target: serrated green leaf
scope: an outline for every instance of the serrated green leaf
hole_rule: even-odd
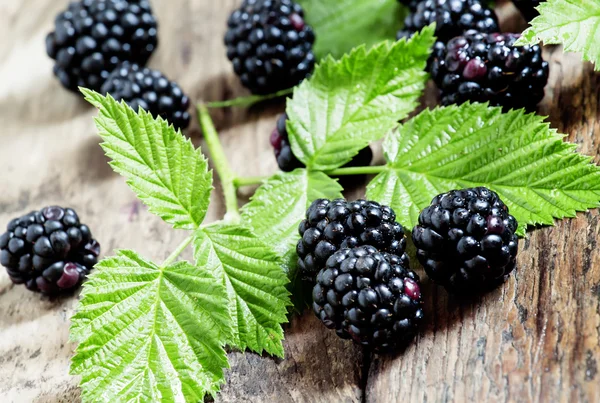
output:
[[[396,210],[398,221],[410,228],[417,224],[420,210],[427,206],[436,195],[452,189],[485,186],[497,192],[519,222],[519,234],[524,236],[527,225],[553,224],[554,218],[574,217],[577,211],[598,207],[600,203],[600,168],[591,163],[591,158],[575,153],[576,145],[563,142],[562,137],[536,114],[526,114],[521,110],[502,113],[500,108],[490,107],[486,104],[464,104],[459,107],[455,106],[424,111],[389,135],[383,146],[389,165],[367,187],[367,197],[389,205]]]
[[[369,47],[385,40],[393,40],[396,36],[397,31],[402,28],[407,9],[396,0],[299,0],[298,3],[304,8],[306,22],[311,25],[316,35],[316,40],[314,46],[314,52],[319,59],[329,55],[338,58],[358,45],[364,44]]]
[[[588,60],[594,63],[596,70],[600,70],[600,32],[600,0],[548,0],[537,5],[540,15],[533,19],[530,26],[523,34],[516,45],[536,44],[542,40],[545,44],[564,44],[564,51],[581,52],[584,60]]]
[[[205,394],[215,395],[224,379],[222,370],[228,366],[224,345],[231,336],[231,318],[227,309],[227,295],[225,289],[209,271],[195,267],[186,262],[179,262],[167,267],[160,267],[142,258],[132,251],[120,250],[116,256],[100,261],[85,284],[77,312],[72,318],[71,335],[79,344],[72,359],[71,373],[81,375],[82,400],[98,402],[127,402],[132,401],[201,402]]]
[[[115,101],[111,96],[105,97],[93,91],[81,89],[87,100],[99,109],[99,115],[95,120],[100,135],[104,141],[101,145],[106,153],[113,160],[109,163],[115,171],[126,177],[128,184],[151,211],[176,228],[195,229],[202,223],[208,207],[212,185],[212,173],[208,169],[208,164],[200,149],[196,150],[190,140],[185,138],[162,118],[155,119],[141,108],[137,114],[126,104]]]
[[[251,227],[253,233],[267,244],[272,245],[274,250],[281,258],[286,272],[290,281],[290,288],[294,305],[297,309],[301,310],[304,304],[302,284],[297,275],[297,257],[295,248],[299,238],[298,231],[298,226],[305,214],[307,207],[315,200],[321,198],[333,199],[342,197],[342,188],[335,180],[320,172],[297,169],[291,173],[281,172],[264,182],[262,186],[257,189],[250,202],[242,208],[242,220]]]
[[[289,305],[289,293],[286,288],[288,280],[281,267],[279,258],[270,247],[259,239],[248,228],[224,224],[216,224],[197,231],[194,240],[194,255],[198,265],[208,268],[221,284],[225,286],[229,297],[228,304],[233,322],[233,333],[229,343],[243,350],[249,348],[258,353],[265,351],[273,355],[284,357],[282,341],[284,337],[281,323],[287,322],[286,312]]]
[[[294,155],[311,170],[332,170],[345,164],[370,142],[381,138],[416,107],[428,76],[424,69],[434,40],[432,27],[427,27],[419,34],[414,35],[409,41],[384,42],[368,50],[364,45],[338,60],[328,57],[316,68],[312,77],[295,88],[293,98],[287,102],[288,130]]]

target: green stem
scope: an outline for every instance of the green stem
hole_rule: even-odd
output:
[[[186,248],[192,241],[193,239],[193,235],[190,235],[165,259],[161,266],[162,267],[166,267],[173,263]]]
[[[332,176],[361,175],[366,174],[377,174],[382,172],[388,168],[385,164],[380,166],[353,167],[344,167],[332,170],[325,172],[327,175]]]
[[[264,181],[270,177],[264,176],[252,176],[250,177],[238,177],[234,179],[234,184],[236,187],[249,186],[253,185],[260,184]]]
[[[291,94],[293,92],[293,88],[289,88],[287,89],[281,90],[275,93],[266,95],[255,95],[244,97],[239,97],[234,99],[223,101],[210,102],[205,105],[209,108],[240,107],[248,107],[260,102],[267,100],[278,98],[283,96]]]
[[[205,105],[198,105],[198,115],[208,149],[212,158],[213,165],[220,179],[226,207],[225,221],[230,222],[238,222],[241,218],[239,212],[236,190],[234,183],[236,176],[230,166],[226,157],[219,138],[207,108]]]

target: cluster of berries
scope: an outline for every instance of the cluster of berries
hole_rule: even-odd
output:
[[[423,317],[423,299],[418,275],[410,269],[408,256],[405,252],[406,239],[403,227],[395,221],[395,212],[391,208],[372,201],[360,200],[355,201],[318,199],[311,204],[299,226],[300,239],[297,244],[298,268],[304,279],[313,285],[312,306],[315,313],[328,328],[335,329],[340,337],[349,338],[380,353],[398,348],[413,338]],[[453,191],[439,195],[420,213],[418,225],[413,229],[412,238],[417,250],[417,257],[431,280],[446,287],[451,293],[474,294],[486,291],[503,282],[516,265],[518,239],[515,234],[518,224],[496,193],[486,188],[473,188]]]
[[[82,0],[70,4],[67,9],[55,18],[55,30],[46,36],[46,49],[49,56],[55,60],[54,73],[65,88],[77,92],[79,87],[85,87],[106,94],[111,94],[115,99],[124,101],[135,109],[141,107],[155,116],[160,116],[179,129],[184,129],[190,124],[189,99],[177,84],[168,80],[162,73],[144,67],[158,44],[157,23],[148,0]]]
[[[405,27],[397,33],[398,39],[408,37],[432,23],[436,23],[436,33],[437,41],[427,68],[439,89],[442,105],[457,104],[468,102],[488,102],[493,106],[502,106],[505,110],[521,108],[533,111],[544,96],[544,90],[549,74],[548,63],[543,60],[540,45],[518,47],[514,45],[520,34],[500,34],[497,16],[484,0],[400,0],[411,9],[405,20]],[[540,1],[522,0],[515,2],[527,18],[535,17],[535,7]]]

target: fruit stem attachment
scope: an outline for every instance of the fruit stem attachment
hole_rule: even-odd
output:
[[[374,174],[378,174],[382,172],[387,169],[387,165],[382,165],[378,166],[374,166],[354,167],[344,167],[324,172],[329,176],[342,176],[355,175]]]
[[[271,94],[263,95],[255,95],[244,97],[239,97],[231,100],[210,102],[205,105],[209,108],[214,108],[237,107],[249,107],[257,103],[264,101],[281,97],[287,95],[291,94],[293,92],[293,88],[288,88]]]
[[[186,248],[192,241],[193,239],[193,235],[190,235],[165,259],[161,265],[163,268],[168,266],[173,263]]]
[[[250,177],[236,177],[234,180],[234,185],[238,188],[244,186],[249,186],[259,184],[268,179],[270,177],[264,176],[252,176]]]
[[[236,176],[230,166],[226,157],[216,130],[207,108],[205,105],[201,104],[198,107],[198,115],[208,150],[212,158],[213,165],[221,182],[222,189],[225,201],[226,211],[224,221],[231,223],[239,222],[240,218],[236,189],[234,182]]]

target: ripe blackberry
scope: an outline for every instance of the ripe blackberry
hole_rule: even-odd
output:
[[[64,87],[77,92],[79,86],[99,91],[104,82],[117,65],[124,61],[128,61],[144,65],[157,46],[157,24],[148,0],[83,0],[70,4],[67,10],[58,15],[55,20],[55,30],[46,36],[46,49],[49,56],[56,61],[54,72]]]
[[[415,11],[418,5],[422,0],[398,0],[398,2],[402,4],[407,7],[408,7],[409,10],[413,12]]]
[[[408,37],[421,30],[432,23],[436,22],[436,29],[435,33],[438,42],[434,45],[436,49],[442,47],[442,44],[447,42],[453,38],[462,34],[471,29],[476,29],[481,32],[498,32],[500,31],[497,17],[493,10],[488,7],[481,0],[425,0],[417,3],[415,8],[406,16],[404,28],[397,33],[397,39]]]
[[[242,84],[255,94],[267,94],[293,87],[303,80],[313,71],[315,59],[312,49],[315,37],[312,28],[305,22],[303,8],[291,0],[244,0],[241,6],[230,15],[228,22],[228,29],[224,39],[227,47],[227,56],[232,62],[235,73],[240,77]]]
[[[270,138],[270,142],[274,149],[275,156],[279,167],[282,171],[289,172],[293,171],[294,169],[304,167],[304,164],[296,158],[292,151],[286,126],[287,114],[283,113],[278,119],[276,127],[271,134]],[[361,166],[366,166],[370,165],[373,157],[372,149],[368,146],[363,149],[349,162],[344,167]],[[344,180],[343,176],[340,180]],[[354,179],[356,183],[356,176]]]
[[[318,273],[313,291],[313,310],[326,327],[334,329],[341,338],[352,338],[356,343],[373,348],[377,352],[386,352],[403,345],[413,338],[423,317],[419,278],[399,256],[378,252],[373,246],[361,246],[353,249],[341,249],[329,257],[324,268]]]
[[[515,268],[518,245],[518,238],[515,234],[518,224],[516,219],[509,214],[509,210],[496,193],[486,188],[476,188],[452,191],[435,197],[430,206],[424,209],[419,216],[419,224],[413,230],[413,241],[417,248],[417,256],[429,277],[434,281],[446,287],[449,291],[472,294],[487,290],[503,282],[509,273]]]
[[[513,2],[520,11],[526,20],[530,21],[534,18],[539,15],[538,10],[537,12],[536,7],[540,5],[540,4],[546,0],[513,0]]]
[[[513,108],[525,108],[532,112],[544,96],[544,88],[547,82],[549,73],[548,63],[543,60],[540,45],[518,47],[513,45],[520,36],[519,34],[486,34],[475,31],[468,31],[465,35],[452,39],[444,49],[434,51],[430,69],[431,75],[441,92],[441,101],[443,105],[460,104],[467,101],[478,102],[488,102],[494,106],[503,106],[505,110]]]
[[[171,123],[177,129],[184,129],[188,127],[190,122],[190,115],[188,111],[190,100],[183,92],[177,83],[170,81],[161,72],[142,67],[136,64],[125,62],[112,72],[102,87],[102,93],[108,93],[118,100],[123,100],[135,110],[137,111],[139,107],[151,113],[154,117],[159,116]]]
[[[408,265],[408,257],[405,253],[406,241],[403,227],[395,221],[395,212],[390,207],[382,205],[376,202],[363,200],[349,201],[342,199],[336,199],[332,201],[325,199],[317,199],[308,208],[305,219],[299,224],[299,233],[301,237],[297,244],[298,265],[303,278],[310,281],[314,281],[314,277],[325,265],[329,257],[341,248],[353,248],[357,246],[368,245],[375,247],[380,251],[399,256]]]
[[[97,262],[101,247],[93,237],[88,226],[81,224],[74,209],[51,206],[38,211],[33,211],[21,217],[13,219],[7,226],[7,231],[0,236],[0,262],[6,269],[13,283],[18,284],[24,283],[28,289],[46,294],[55,294],[73,289],[79,285]]]

